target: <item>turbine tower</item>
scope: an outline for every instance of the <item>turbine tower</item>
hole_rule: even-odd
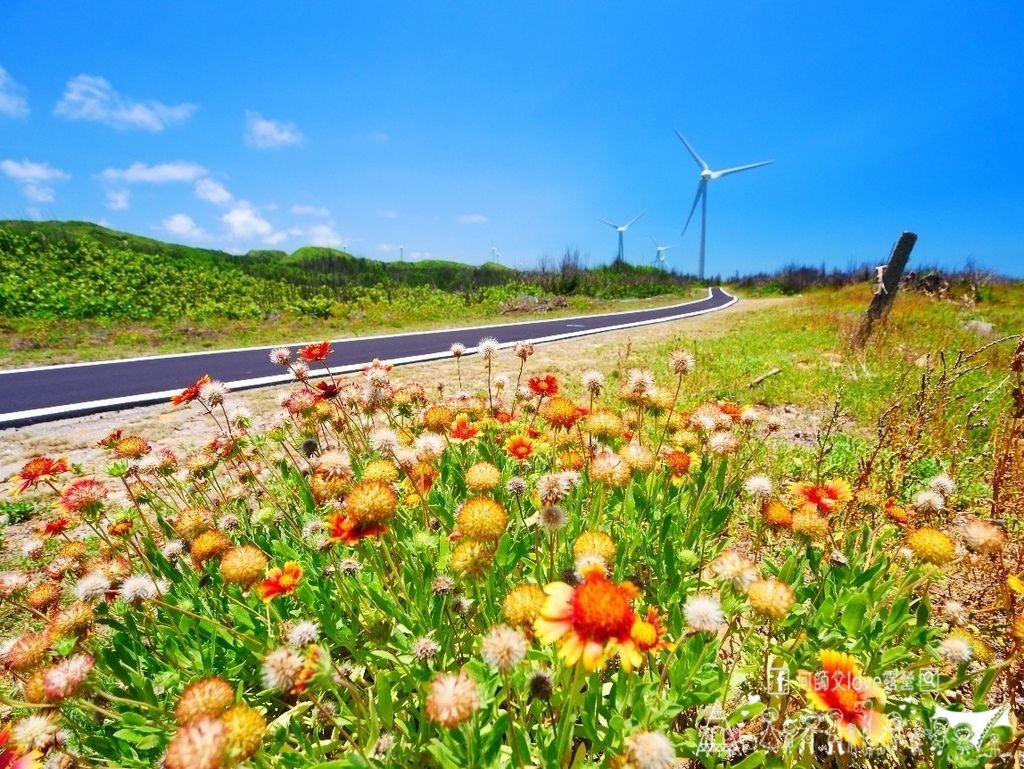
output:
[[[603,219],[598,220],[616,229],[618,233],[618,253],[617,260],[621,263],[624,259],[624,234],[629,227],[644,215],[647,212],[645,211],[635,217],[626,224],[620,226]]]
[[[664,256],[664,252],[676,246],[674,245],[660,246],[653,236],[650,236],[656,247],[656,253],[654,261],[654,265],[664,270],[665,269],[666,257]]]
[[[707,200],[707,190],[708,182],[729,174],[754,168],[772,163],[771,160],[715,171],[711,170],[706,162],[700,157],[678,129],[674,130],[698,165],[701,169],[700,179],[695,197],[682,232],[684,234],[692,218],[698,202],[702,203],[701,227],[697,276],[701,281],[704,277],[706,226]]]

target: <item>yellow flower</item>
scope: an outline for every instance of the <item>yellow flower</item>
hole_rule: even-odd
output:
[[[393,483],[398,480],[398,470],[390,461],[383,459],[376,459],[367,464],[363,471],[363,479],[382,481],[386,483]]]
[[[501,503],[489,497],[479,496],[471,498],[465,502],[459,510],[457,517],[457,526],[463,535],[471,539],[487,541],[495,541],[499,539],[507,527],[508,517],[504,508]]]
[[[614,564],[617,551],[616,544],[607,533],[600,531],[584,531],[576,540],[573,545],[573,552],[574,558],[577,562],[586,556],[596,556],[610,569]]]
[[[260,713],[247,705],[243,703],[230,708],[219,718],[227,726],[227,737],[226,750],[230,758],[235,762],[242,762],[252,757],[260,747],[267,728],[266,720]]]
[[[486,462],[481,462],[471,466],[466,473],[466,484],[468,489],[473,492],[478,492],[491,490],[500,484],[501,480],[501,472],[497,467],[490,463]]]
[[[261,578],[269,562],[266,556],[258,547],[251,545],[246,545],[230,549],[223,557],[220,564],[220,569],[226,582],[245,587],[249,586]]]
[[[930,527],[922,527],[910,533],[907,539],[907,545],[917,558],[937,566],[942,566],[952,561],[955,556],[955,546],[950,537],[940,530]]]
[[[202,679],[191,684],[183,691],[175,711],[175,717],[178,724],[184,726],[202,715],[216,716],[233,704],[235,700],[234,686],[222,678],[214,676]]]
[[[471,578],[481,577],[492,568],[494,561],[494,551],[486,543],[471,539],[459,541],[451,555],[450,566],[453,570]]]
[[[788,585],[774,578],[755,580],[748,589],[747,598],[751,607],[756,613],[775,619],[783,619],[795,602],[795,596]]]
[[[193,560],[198,567],[206,561],[221,555],[229,550],[233,544],[229,538],[217,529],[211,529],[202,533],[193,540],[191,548],[191,553]]]
[[[794,520],[794,515],[787,507],[777,500],[773,500],[763,505],[761,511],[762,518],[770,527],[788,529],[792,528]]]
[[[381,480],[365,480],[353,486],[345,501],[345,507],[347,515],[364,525],[381,523],[391,518],[395,513],[398,502],[397,496],[391,486]]]
[[[540,586],[532,584],[523,584],[517,586],[510,591],[504,600],[502,606],[502,614],[507,623],[513,627],[532,631],[533,623],[538,616],[546,597],[544,591]]]

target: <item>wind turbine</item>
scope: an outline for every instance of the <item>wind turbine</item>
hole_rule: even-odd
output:
[[[647,211],[644,211],[626,224],[620,226],[603,219],[598,220],[616,229],[618,233],[618,253],[617,260],[621,263],[624,259],[624,234],[629,227],[644,215]]]
[[[664,252],[676,246],[674,245],[660,246],[653,236],[650,236],[656,247],[656,255],[654,261],[654,265],[664,270],[665,269],[666,257],[664,256]]]
[[[707,190],[708,182],[733,173],[750,169],[769,164],[771,160],[715,171],[711,170],[706,162],[700,157],[678,129],[674,130],[698,165],[701,169],[700,179],[695,197],[682,232],[684,234],[692,218],[698,202],[702,202],[701,228],[697,278],[703,280],[704,272],[707,201]]]
[[[500,254],[497,247],[492,243],[492,247],[491,249],[492,253],[492,257],[491,261],[495,263],[500,264]]]

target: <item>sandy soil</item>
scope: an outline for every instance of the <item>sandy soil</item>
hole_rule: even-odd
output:
[[[115,429],[121,429],[124,435],[140,435],[156,447],[192,447],[207,443],[213,435],[213,426],[198,407],[172,407],[168,404],[135,408],[78,418],[54,421],[25,427],[0,430],[0,479],[5,479],[16,473],[27,460],[38,455],[65,456],[89,470],[98,471],[109,457],[95,444]],[[727,332],[734,324],[737,316],[789,301],[782,298],[744,299],[726,310],[694,318],[611,332],[537,346],[535,355],[528,361],[527,370],[532,373],[552,373],[574,379],[586,368],[609,371],[615,368],[620,358],[630,351],[630,365],[640,365],[644,352],[658,344],[717,336]],[[258,418],[268,416],[278,410],[278,398],[295,385],[284,385],[230,394],[227,407],[244,406]],[[392,377],[397,381],[419,380],[431,388],[440,376],[454,383],[456,376],[454,359],[403,366],[395,370]],[[482,360],[478,355],[462,360],[463,382],[484,382]],[[499,354],[494,371],[507,373],[514,379],[519,362],[508,348]]]

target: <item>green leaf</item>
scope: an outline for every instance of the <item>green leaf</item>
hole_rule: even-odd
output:
[[[851,597],[844,608],[840,620],[843,627],[850,637],[855,637],[859,636],[867,609],[868,605],[868,596],[863,593],[857,593]]]

